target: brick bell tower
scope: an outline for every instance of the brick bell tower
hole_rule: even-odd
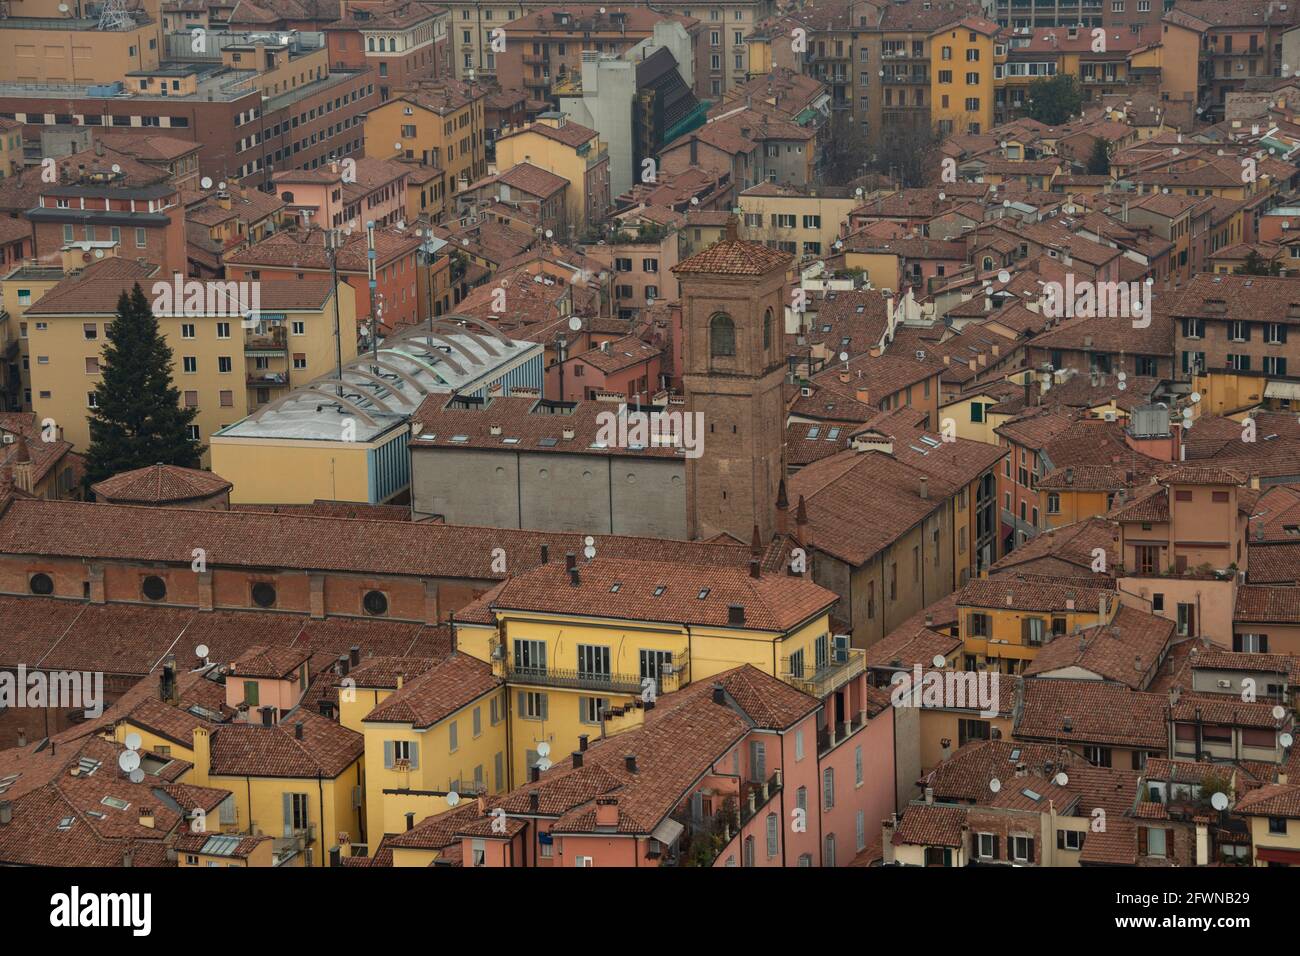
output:
[[[725,239],[674,266],[681,288],[683,335],[683,380],[686,411],[701,413],[702,454],[686,461],[687,528],[691,539],[705,539],[724,532],[749,543],[756,525],[765,543],[775,531],[775,504],[784,474],[784,294],[791,254],[737,238],[738,220],[734,216],[728,221]]]

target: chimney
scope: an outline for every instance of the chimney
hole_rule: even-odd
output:
[[[330,867],[335,868],[341,866],[341,848],[337,846],[330,848],[329,855]]]
[[[549,564],[549,548],[548,544],[542,544],[540,548],[540,556],[542,564]]]
[[[924,800],[927,805],[933,805],[934,801],[934,792],[933,787],[927,786],[924,792]]]
[[[295,739],[300,741],[303,740],[303,723],[299,721],[294,724],[294,735]]]
[[[17,745],[20,748],[26,747],[28,742],[25,730],[20,728],[18,732]]]
[[[745,623],[745,609],[743,605],[737,604],[730,604],[728,607],[728,626],[743,626]]]
[[[148,806],[141,806],[138,811],[138,820],[139,824],[142,828],[153,829],[155,824],[154,812],[152,807]]]
[[[584,755],[582,750],[576,750],[571,753],[572,765],[574,769],[580,769],[583,765]]]
[[[618,801],[616,797],[598,797],[596,801],[596,827],[618,827],[619,818]]]
[[[796,538],[805,549],[811,549],[813,542],[813,533],[808,521],[807,509],[804,496],[800,495],[796,511]]]
[[[275,707],[268,706],[261,708],[263,726],[269,727],[274,726],[276,721],[275,718]]]
[[[754,579],[759,579],[761,575],[761,566],[760,561],[756,558],[751,558],[749,565],[749,576]]]
[[[712,690],[712,698],[714,703],[721,705],[725,704],[725,687],[720,683],[714,683]]]
[[[783,535],[788,533],[788,517],[789,505],[784,476],[779,481],[776,503],[776,520],[777,532]]]
[[[339,654],[337,661],[336,673],[340,676],[346,676],[350,668],[350,657],[346,654]]]
[[[734,215],[729,216],[726,225],[726,233],[725,237],[727,241],[734,242],[738,240],[738,228],[739,222],[738,217]]]
[[[359,645],[352,645],[350,649],[350,656],[351,666],[355,668],[360,665],[361,658]]]
[[[566,552],[565,559],[565,567],[567,571],[572,571],[576,566],[576,554],[573,552]]]
[[[578,587],[580,584],[580,573],[578,568],[574,567],[569,570],[570,584],[574,587]]]
[[[164,664],[160,678],[159,697],[165,703],[172,703],[175,695],[175,668],[174,661],[169,658]]]
[[[589,735],[585,734],[581,734],[578,738],[579,742],[579,750],[584,752],[588,749]]]
[[[929,496],[928,489],[928,476],[921,476],[919,480],[919,494],[921,499],[928,500]]]
[[[540,792],[536,790],[531,790],[528,794],[529,806],[530,812],[535,814],[539,811]]]
[[[636,754],[627,754],[625,757],[625,768],[630,773],[637,773],[638,771]]]
[[[540,780],[540,770],[538,766],[529,767],[529,782],[535,783]]]
[[[134,855],[133,851],[128,849],[123,854],[122,866],[125,868],[129,868],[133,867],[133,863]]]
[[[13,814],[12,807],[12,801],[6,800],[0,802],[0,827],[11,823]]]
[[[413,830],[415,815],[414,811],[409,811],[405,813],[406,829],[408,831]]]

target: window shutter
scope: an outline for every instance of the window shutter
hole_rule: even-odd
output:
[[[293,823],[291,795],[287,792],[282,794],[282,800],[284,837],[288,838],[292,837],[293,829]]]
[[[1065,849],[1065,831],[1061,830],[1057,830],[1057,849],[1061,850]]]
[[[1279,336],[1278,340],[1280,344],[1285,344],[1287,341],[1287,326],[1279,324],[1278,328]]]
[[[1022,639],[1022,643],[1028,643],[1030,634],[1030,622],[1028,618],[1023,618],[1021,621]]]
[[[526,700],[526,692],[520,691],[518,694],[518,707],[517,707],[519,715],[522,718],[527,716]]]
[[[1242,635],[1233,633],[1232,642],[1232,650],[1235,652],[1242,652]]]
[[[418,769],[419,765],[419,743],[414,741],[409,743],[409,763],[411,769]]]
[[[1252,323],[1248,322],[1242,322],[1243,330],[1243,340],[1247,342],[1251,341]]]
[[[1028,846],[1027,854],[1027,858],[1031,863],[1035,861],[1035,838],[1029,838],[1027,842]]]
[[[1146,856],[1147,852],[1147,832],[1146,827],[1138,827],[1138,851],[1140,856]]]
[[[390,740],[384,740],[384,769],[392,769],[394,765],[394,742]]]
[[[1258,653],[1266,654],[1269,653],[1268,640],[1268,634],[1258,634],[1257,639],[1259,648]]]
[[[992,855],[993,859],[1000,859],[1000,837],[996,833],[993,837]]]
[[[548,695],[543,693],[539,695],[540,699],[540,711],[541,719],[545,721],[548,719]]]
[[[1165,857],[1172,860],[1174,857],[1174,842],[1175,832],[1173,828],[1165,828]]]

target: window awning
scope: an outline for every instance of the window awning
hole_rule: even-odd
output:
[[[1260,847],[1256,849],[1256,857],[1264,862],[1279,863],[1296,866],[1300,866],[1300,850]]]
[[[668,816],[652,831],[652,837],[665,845],[670,845],[680,836],[684,829],[684,825]]]
[[[1265,398],[1300,400],[1300,383],[1277,381],[1270,381],[1267,385],[1264,392]]]

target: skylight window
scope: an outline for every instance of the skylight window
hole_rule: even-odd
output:
[[[710,588],[702,588],[697,595],[697,599],[703,600],[708,596],[710,592]]]
[[[939,447],[941,442],[928,435],[922,435],[920,441],[930,447]]]
[[[1042,795],[1028,788],[1024,788],[1021,792],[1023,795],[1036,802],[1042,800]]]
[[[829,429],[825,440],[833,441],[837,440],[841,432],[841,428],[837,426]]]
[[[129,802],[113,796],[104,796],[101,801],[102,804],[119,810],[126,810],[130,806]]]
[[[551,437],[544,437],[539,439],[537,444],[542,447],[555,447],[558,443],[558,439]]]
[[[621,587],[621,582],[614,582],[610,588],[610,593],[616,593],[620,591]]]
[[[521,439],[514,437],[507,437],[502,440],[503,444],[511,445],[520,443]]]
[[[808,429],[807,436],[807,440],[813,440],[817,438],[820,433],[820,426],[813,426]]]
[[[61,831],[67,831],[71,829],[75,821],[75,817],[66,817],[62,818],[56,828]]]
[[[455,443],[465,443],[469,441],[469,436],[465,435],[455,435],[448,440]]]
[[[654,589],[653,596],[658,597],[663,595],[666,590],[666,586],[660,585]]]

